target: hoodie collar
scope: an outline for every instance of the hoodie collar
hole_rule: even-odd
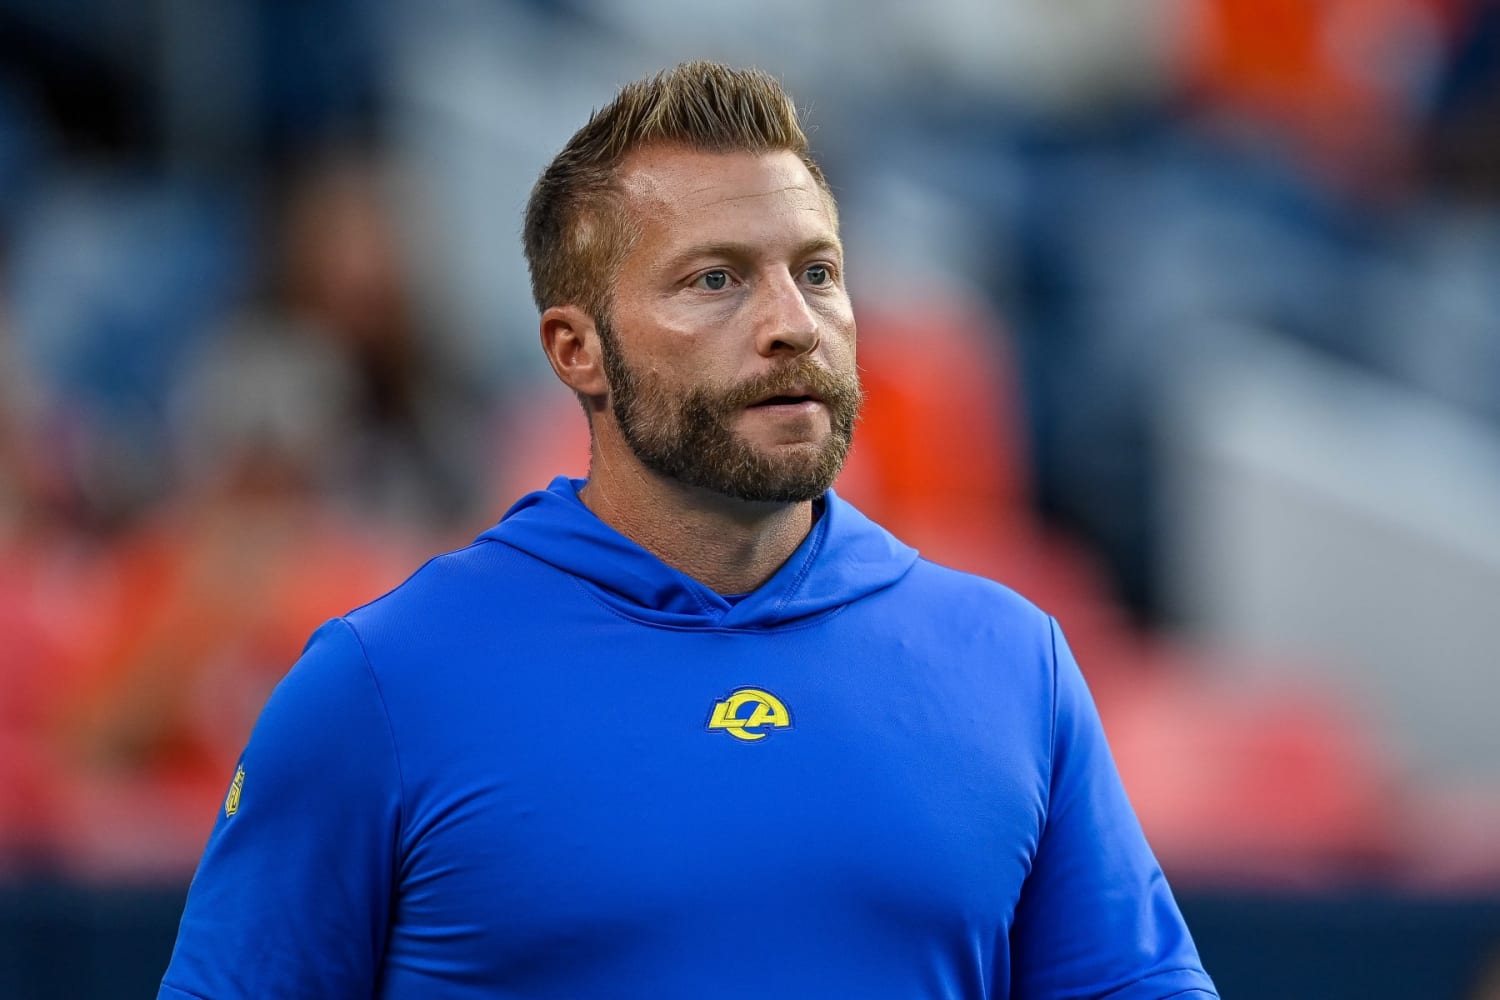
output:
[[[896,583],[916,561],[918,554],[829,490],[822,500],[823,513],[796,551],[763,585],[733,604],[700,582],[670,566],[598,518],[578,497],[585,481],[558,476],[546,490],[529,493],[508,510],[499,523],[479,537],[510,545],[577,578],[613,607],[631,617],[665,626],[767,629],[832,610]]]

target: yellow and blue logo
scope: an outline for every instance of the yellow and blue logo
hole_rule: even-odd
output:
[[[762,689],[745,686],[734,691],[714,705],[706,728],[711,731],[721,730],[741,741],[755,741],[763,739],[771,729],[792,728],[791,716],[784,704],[774,695]]]
[[[231,817],[238,811],[245,777],[245,768],[241,765],[237,768],[224,803],[224,811],[226,818]]]

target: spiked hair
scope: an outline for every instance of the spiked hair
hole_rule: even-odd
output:
[[[756,69],[737,69],[706,61],[692,61],[624,86],[612,102],[594,113],[544,170],[532,191],[526,211],[523,237],[534,299],[540,312],[557,305],[578,305],[597,320],[608,316],[613,281],[640,228],[625,209],[618,181],[620,165],[632,152],[653,145],[674,145],[707,152],[766,152],[786,150],[797,154],[824,192],[832,212],[835,204],[824,174],[809,153],[808,142],[792,100],[773,76]]]

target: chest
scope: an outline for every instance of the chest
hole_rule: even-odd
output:
[[[416,697],[397,721],[397,744],[423,747],[402,755],[407,802],[393,948],[422,950],[424,937],[471,940],[473,960],[503,977],[534,971],[539,960],[571,975],[656,953],[680,969],[683,954],[722,964],[757,947],[792,956],[835,933],[861,952],[923,943],[927,955],[983,951],[1006,930],[1039,833],[1045,803],[1047,726],[1045,702],[1028,677],[990,643],[951,636],[934,643],[870,622],[770,634],[652,632],[606,623],[583,627],[565,643],[510,643],[492,663],[481,657],[451,665],[441,684]]]

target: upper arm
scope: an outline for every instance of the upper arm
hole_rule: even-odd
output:
[[[1106,743],[1099,717],[1077,665],[1053,622],[1054,705],[1049,794],[1042,835],[1017,908],[1011,936],[1013,995],[1018,998],[1109,998],[1116,1000],[1217,995],[1202,968],[1197,951],[1127,798]]]
[[[177,991],[206,998],[369,996],[374,992],[390,915],[401,806],[400,772],[385,708],[357,637],[346,622],[324,624],[267,703],[241,759],[243,778],[235,809],[222,806],[191,887],[171,962],[164,979],[163,996]]]

